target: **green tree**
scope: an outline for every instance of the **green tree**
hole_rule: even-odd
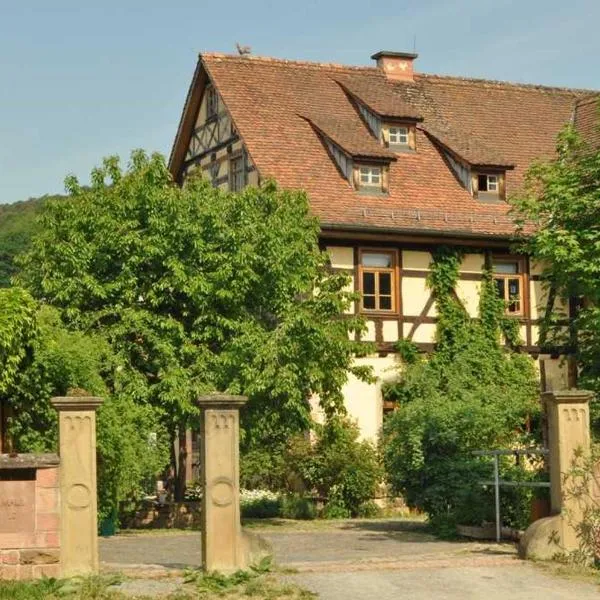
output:
[[[546,312],[542,334],[546,344],[568,348],[578,363],[580,374],[580,386],[599,392],[600,386],[600,151],[587,145],[570,125],[558,136],[556,157],[552,160],[537,162],[528,170],[523,188],[512,200],[515,215],[519,221],[522,232],[527,234],[522,249],[531,254],[544,268],[543,277],[550,294],[566,301],[583,299],[581,308],[576,314],[562,315],[553,310]],[[600,433],[600,411],[593,405],[594,430]],[[570,327],[563,326],[565,317],[570,318]]]
[[[110,348],[101,336],[69,330],[64,326],[56,309],[36,302],[26,291],[18,288],[0,289],[0,403],[8,414],[6,433],[14,450],[21,452],[55,452],[57,448],[57,414],[50,402],[51,397],[66,395],[75,389],[102,396],[105,400],[98,413],[98,453],[99,505],[101,517],[113,513],[119,502],[138,495],[143,482],[157,473],[167,461],[166,442],[167,438],[150,407],[136,404],[121,389],[119,372]]]
[[[17,272],[17,267],[15,263],[15,257],[26,250],[38,229],[37,217],[41,210],[45,201],[49,198],[57,199],[61,196],[44,196],[39,198],[32,198],[28,200],[0,206],[0,287],[9,287],[11,279]]]
[[[42,228],[22,262],[21,280],[35,295],[58,308],[68,326],[98,334],[109,343],[119,363],[122,392],[137,402],[153,406],[172,435],[186,427],[196,412],[194,400],[201,392],[217,390],[246,394],[251,398],[243,416],[244,444],[274,443],[310,426],[309,398],[316,393],[327,415],[343,409],[341,388],[349,371],[365,379],[369,370],[351,365],[356,345],[349,334],[363,325],[358,319],[344,314],[354,296],[345,291],[349,278],[332,272],[318,245],[319,225],[310,215],[305,193],[279,190],[273,182],[232,195],[215,189],[199,178],[190,178],[182,188],[174,185],[162,156],[134,152],[127,170],[121,169],[117,158],[109,158],[92,173],[90,188],[82,188],[73,176],[67,180],[68,200],[46,203],[41,220]]]

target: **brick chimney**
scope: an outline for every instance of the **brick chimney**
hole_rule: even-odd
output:
[[[397,52],[384,50],[378,52],[370,57],[377,61],[377,67],[381,69],[389,80],[394,81],[413,81],[414,77],[413,62],[419,55],[415,53]]]

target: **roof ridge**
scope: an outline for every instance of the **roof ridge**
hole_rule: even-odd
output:
[[[576,108],[590,104],[596,103],[600,102],[600,92],[598,92],[582,98],[581,98],[576,101]]]
[[[224,59],[231,60],[259,62],[276,65],[335,70],[340,71],[358,71],[379,72],[376,66],[345,65],[340,63],[333,63],[313,61],[285,59],[273,57],[256,55],[242,55],[212,52],[201,52],[199,55],[200,59],[209,58]]]
[[[599,94],[600,90],[596,90],[584,88],[576,88],[564,86],[554,86],[532,83],[524,83],[481,78],[434,74],[415,72],[415,79],[429,79],[427,80],[437,79],[441,80],[445,83],[458,85],[475,84],[490,84],[499,87],[508,87],[515,88],[527,91],[550,91],[577,94],[583,93],[590,94]]]

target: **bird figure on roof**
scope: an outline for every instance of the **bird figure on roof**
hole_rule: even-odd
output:
[[[246,45],[245,46],[241,46],[237,41],[236,43],[236,47],[238,52],[240,56],[252,54],[251,53],[251,47]]]

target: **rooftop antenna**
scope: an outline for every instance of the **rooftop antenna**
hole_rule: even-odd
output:
[[[236,44],[236,48],[240,56],[247,55],[251,54],[251,47],[247,45],[242,46],[237,41]]]

